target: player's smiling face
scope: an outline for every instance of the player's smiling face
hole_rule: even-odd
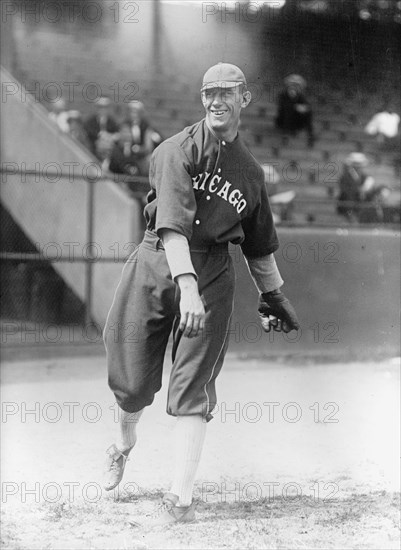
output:
[[[237,134],[241,109],[245,107],[249,104],[251,98],[249,92],[244,90],[242,86],[234,86],[236,87],[216,88],[210,88],[203,91],[201,95],[203,104],[206,112],[206,120],[209,127],[217,136],[218,138],[230,141],[234,140]]]

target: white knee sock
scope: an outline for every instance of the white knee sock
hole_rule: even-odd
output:
[[[116,446],[121,452],[125,452],[130,450],[135,444],[137,439],[137,435],[136,430],[138,422],[144,410],[144,409],[134,413],[129,413],[119,408],[119,419],[118,436]]]
[[[193,487],[206,433],[206,420],[200,415],[191,415],[189,416],[178,416],[175,428],[175,473],[171,492],[179,496],[178,506],[190,506],[192,499]]]

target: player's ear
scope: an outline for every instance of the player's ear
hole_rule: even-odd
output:
[[[242,108],[246,108],[248,106],[252,99],[251,92],[247,90],[248,91],[243,92],[242,97],[242,101],[241,106]]]

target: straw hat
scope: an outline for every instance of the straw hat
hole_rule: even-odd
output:
[[[358,152],[353,152],[348,155],[348,156],[345,161],[347,165],[355,166],[366,167],[369,163],[368,159],[365,154]]]

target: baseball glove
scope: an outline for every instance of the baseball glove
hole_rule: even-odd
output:
[[[261,321],[262,326],[265,332],[270,332],[272,327],[275,331],[282,331],[286,333],[290,332],[292,330],[298,330],[300,326],[294,309],[290,302],[280,290],[275,290],[271,292],[264,293],[259,296],[259,302],[258,311]]]

